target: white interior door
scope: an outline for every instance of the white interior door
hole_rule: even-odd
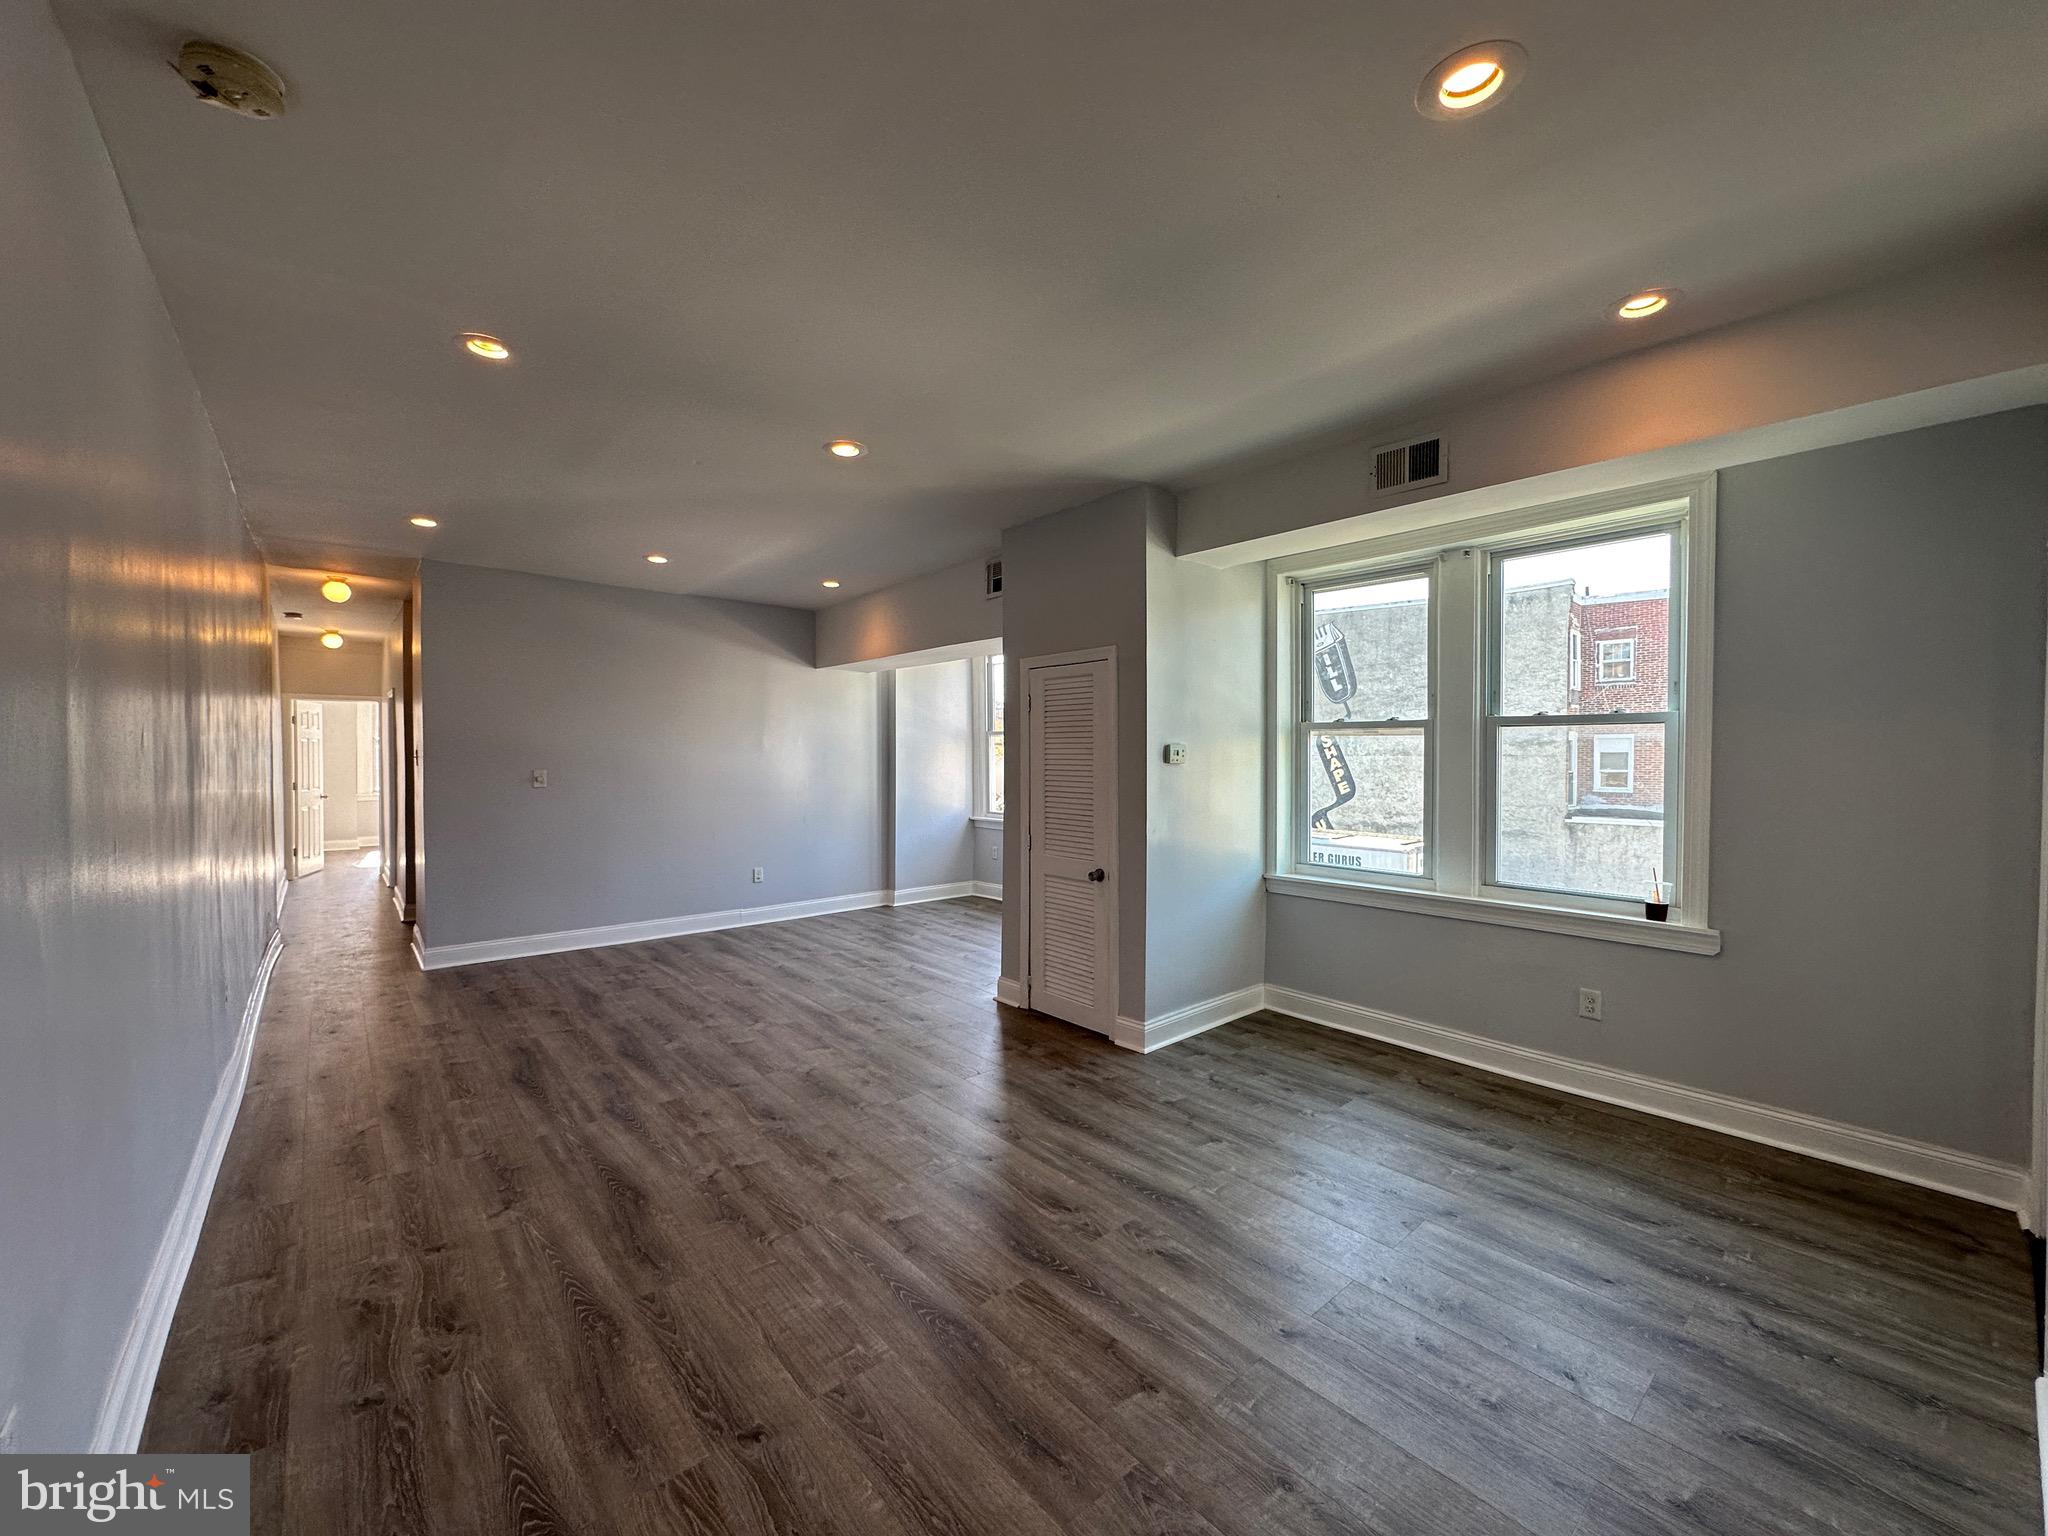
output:
[[[325,779],[323,706],[317,702],[297,701],[294,710],[294,878],[324,868],[325,818]]]
[[[1046,664],[1023,663],[1026,703],[1027,897],[1027,1006],[1108,1034],[1116,1013],[1114,906],[1117,886],[1115,818],[1116,792],[1113,660],[1106,657]]]

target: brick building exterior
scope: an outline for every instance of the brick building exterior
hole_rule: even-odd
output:
[[[1664,744],[1662,726],[1571,727],[1539,725],[1500,729],[1496,777],[1495,870],[1503,884],[1639,898],[1647,894],[1652,869],[1663,867]],[[1669,685],[1668,598],[1661,592],[1592,597],[1561,580],[1511,590],[1502,624],[1501,712],[1515,716],[1652,712],[1666,709]],[[1316,737],[1303,765],[1309,787],[1310,862],[1336,868],[1416,873],[1425,871],[1425,753],[1420,734]],[[1318,669],[1353,691],[1340,703],[1330,699],[1321,675],[1309,685],[1317,719],[1372,721],[1418,716],[1425,706],[1428,632],[1427,604],[1419,600],[1318,611]]]

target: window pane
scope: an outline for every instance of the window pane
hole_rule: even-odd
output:
[[[1599,730],[1548,726],[1502,727],[1498,732],[1495,880],[1500,884],[1635,900],[1649,898],[1653,878],[1669,879],[1665,864],[1665,729],[1661,724]]]
[[[1669,707],[1668,624],[1673,539],[1668,532],[1501,558],[1498,564],[1500,599],[1499,713],[1507,716],[1663,711]]]
[[[989,814],[998,816],[1004,814],[1004,735],[1000,730],[987,735],[987,790]]]
[[[1310,719],[1317,721],[1422,720],[1429,715],[1429,579],[1423,575],[1403,577],[1312,591],[1310,621]]]
[[[1425,735],[1419,730],[1365,734],[1308,735],[1304,763],[1309,821],[1309,863],[1337,869],[1418,874],[1425,872]]]
[[[1000,734],[1004,729],[1004,690],[1005,686],[1004,659],[1001,654],[987,658],[987,692],[989,715],[987,729]]]

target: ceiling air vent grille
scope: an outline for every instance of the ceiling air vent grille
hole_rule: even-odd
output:
[[[985,598],[995,598],[1001,596],[1003,589],[1003,563],[999,558],[985,562]]]
[[[1382,494],[1442,483],[1447,479],[1441,436],[1433,436],[1384,446],[1374,451],[1375,492]]]

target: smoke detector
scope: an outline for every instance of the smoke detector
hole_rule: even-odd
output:
[[[175,67],[200,100],[246,117],[266,119],[282,115],[287,107],[285,86],[276,72],[258,58],[223,44],[194,38],[181,46]]]

